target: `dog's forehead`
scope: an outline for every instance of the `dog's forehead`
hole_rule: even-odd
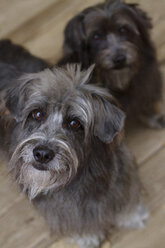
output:
[[[52,70],[48,69],[45,70],[39,73],[31,74],[26,76],[23,80],[25,82],[23,86],[23,90],[27,92],[30,92],[30,96],[31,98],[35,98],[41,96],[45,96],[45,98],[49,98],[50,101],[53,97],[53,99],[56,100],[68,98],[70,96],[75,97],[81,93],[82,97],[83,95],[83,91],[84,85],[87,82],[91,72],[93,68],[92,67],[85,71],[81,71],[81,68],[78,66],[74,66],[70,65],[68,69],[53,68]]]
[[[23,101],[26,102],[25,107],[29,110],[36,108],[41,108],[50,109],[51,113],[57,110],[61,109],[65,110],[71,108],[75,115],[83,114],[81,115],[85,116],[86,121],[88,118],[86,113],[90,111],[91,114],[92,102],[92,96],[93,92],[99,95],[101,90],[93,87],[93,88],[86,83],[94,66],[91,66],[88,70],[84,71],[80,71],[80,67],[77,67],[75,72],[75,67],[71,66],[70,68],[66,69],[55,69],[54,71],[48,70],[38,73],[29,75],[26,79],[25,85],[23,87]]]
[[[98,30],[107,19],[107,17],[106,12],[102,9],[98,8],[94,8],[86,14],[84,18],[84,23],[86,34],[88,35],[93,31]]]
[[[36,76],[37,78],[32,81],[34,82],[30,85],[29,86],[32,90],[41,94],[42,95],[48,96],[50,98],[52,97],[57,98],[64,97],[65,93],[70,94],[74,91],[75,91],[75,86],[72,81],[67,78],[64,74],[58,75],[49,70],[45,70],[45,71],[40,73],[37,75]]]
[[[111,8],[112,7],[106,8],[108,7],[102,8],[94,8],[89,11],[84,18],[84,23],[87,36],[91,34],[94,31],[96,31],[100,29],[104,30],[108,29],[116,24],[116,25],[120,26],[125,25],[129,25],[132,29],[136,31],[136,24],[133,19],[133,13],[127,5],[122,3],[120,3]]]

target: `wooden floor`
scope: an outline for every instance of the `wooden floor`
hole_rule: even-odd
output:
[[[63,29],[67,21],[74,15],[85,7],[99,2],[99,0],[0,0],[0,38],[10,38],[17,43],[22,44],[34,54],[55,62],[59,57],[61,53],[61,46],[63,38]],[[102,246],[105,248],[111,247],[116,248],[165,248],[165,130],[152,130],[138,125],[127,132],[127,141],[130,148],[138,161],[141,177],[148,191],[148,197],[145,199],[150,210],[150,218],[144,230],[128,231],[118,233],[111,238],[111,244],[108,242]],[[18,192],[15,186],[10,182],[10,178],[7,174],[5,166],[1,162],[0,169],[0,248],[74,248],[77,246],[70,245],[62,241],[55,243],[49,233],[48,228],[42,219],[23,195]],[[165,80],[165,0],[136,0],[150,15],[153,19],[154,27],[153,34],[153,39],[156,45],[161,68]]]

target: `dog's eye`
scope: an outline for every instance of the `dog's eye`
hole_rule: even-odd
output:
[[[44,115],[42,111],[38,109],[37,109],[33,111],[32,112],[32,117],[33,119],[38,121],[42,121],[44,117]]]
[[[100,35],[96,33],[96,34],[93,35],[93,39],[96,40],[100,40],[101,36]]]
[[[120,34],[123,34],[124,35],[128,33],[128,28],[124,26],[121,26],[119,29]]]
[[[69,120],[68,125],[69,128],[73,130],[77,130],[81,128],[82,128],[82,126],[79,120],[75,119],[71,119],[73,120]]]

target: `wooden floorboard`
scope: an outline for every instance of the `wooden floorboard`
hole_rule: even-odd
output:
[[[13,205],[15,203],[20,200],[20,198],[23,196],[17,193],[17,189],[16,185],[13,184],[9,178],[7,171],[5,167],[1,165],[0,170],[0,198],[1,196],[0,204],[0,216],[2,215],[10,209]]]
[[[69,19],[85,7],[101,2],[98,0],[13,0],[0,0],[0,39],[5,38],[9,38],[19,44],[23,45],[27,48],[34,54],[51,61],[56,62],[61,55],[61,50],[63,38],[63,29]],[[165,170],[164,166],[165,160],[165,130],[153,130],[137,123],[137,125],[130,128],[126,133],[126,141],[130,149],[136,158],[140,169],[140,174],[148,193],[146,198],[146,202],[150,210],[150,218],[145,229],[136,231],[124,231],[116,233],[111,239],[111,246],[109,242],[103,245],[104,248],[165,248]],[[19,191],[7,174],[6,166],[0,162],[0,248],[77,248],[75,246],[63,241],[55,243],[49,233],[48,228],[42,218],[27,200]],[[161,64],[161,70],[165,81],[165,0],[136,0],[141,6],[152,17],[154,28],[152,32],[152,39],[156,45],[159,63]],[[127,0],[127,2],[136,2],[132,0]]]
[[[58,0],[47,0],[49,1],[41,0],[27,0],[29,1],[21,0],[11,0],[13,1],[8,0],[4,1],[0,0],[0,36],[1,38],[8,37],[10,33],[17,29],[21,26],[23,26],[26,21],[32,18],[37,15],[46,8],[53,3],[57,1]],[[26,33],[26,30],[23,31]]]

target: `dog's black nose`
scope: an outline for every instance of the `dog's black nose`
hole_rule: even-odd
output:
[[[40,163],[47,163],[51,161],[54,157],[55,156],[54,151],[44,146],[40,146],[36,147],[33,151],[33,155],[36,161]]]
[[[113,60],[115,67],[123,67],[125,62],[126,62],[126,56],[124,55],[117,55],[119,56],[115,56],[113,59]]]

